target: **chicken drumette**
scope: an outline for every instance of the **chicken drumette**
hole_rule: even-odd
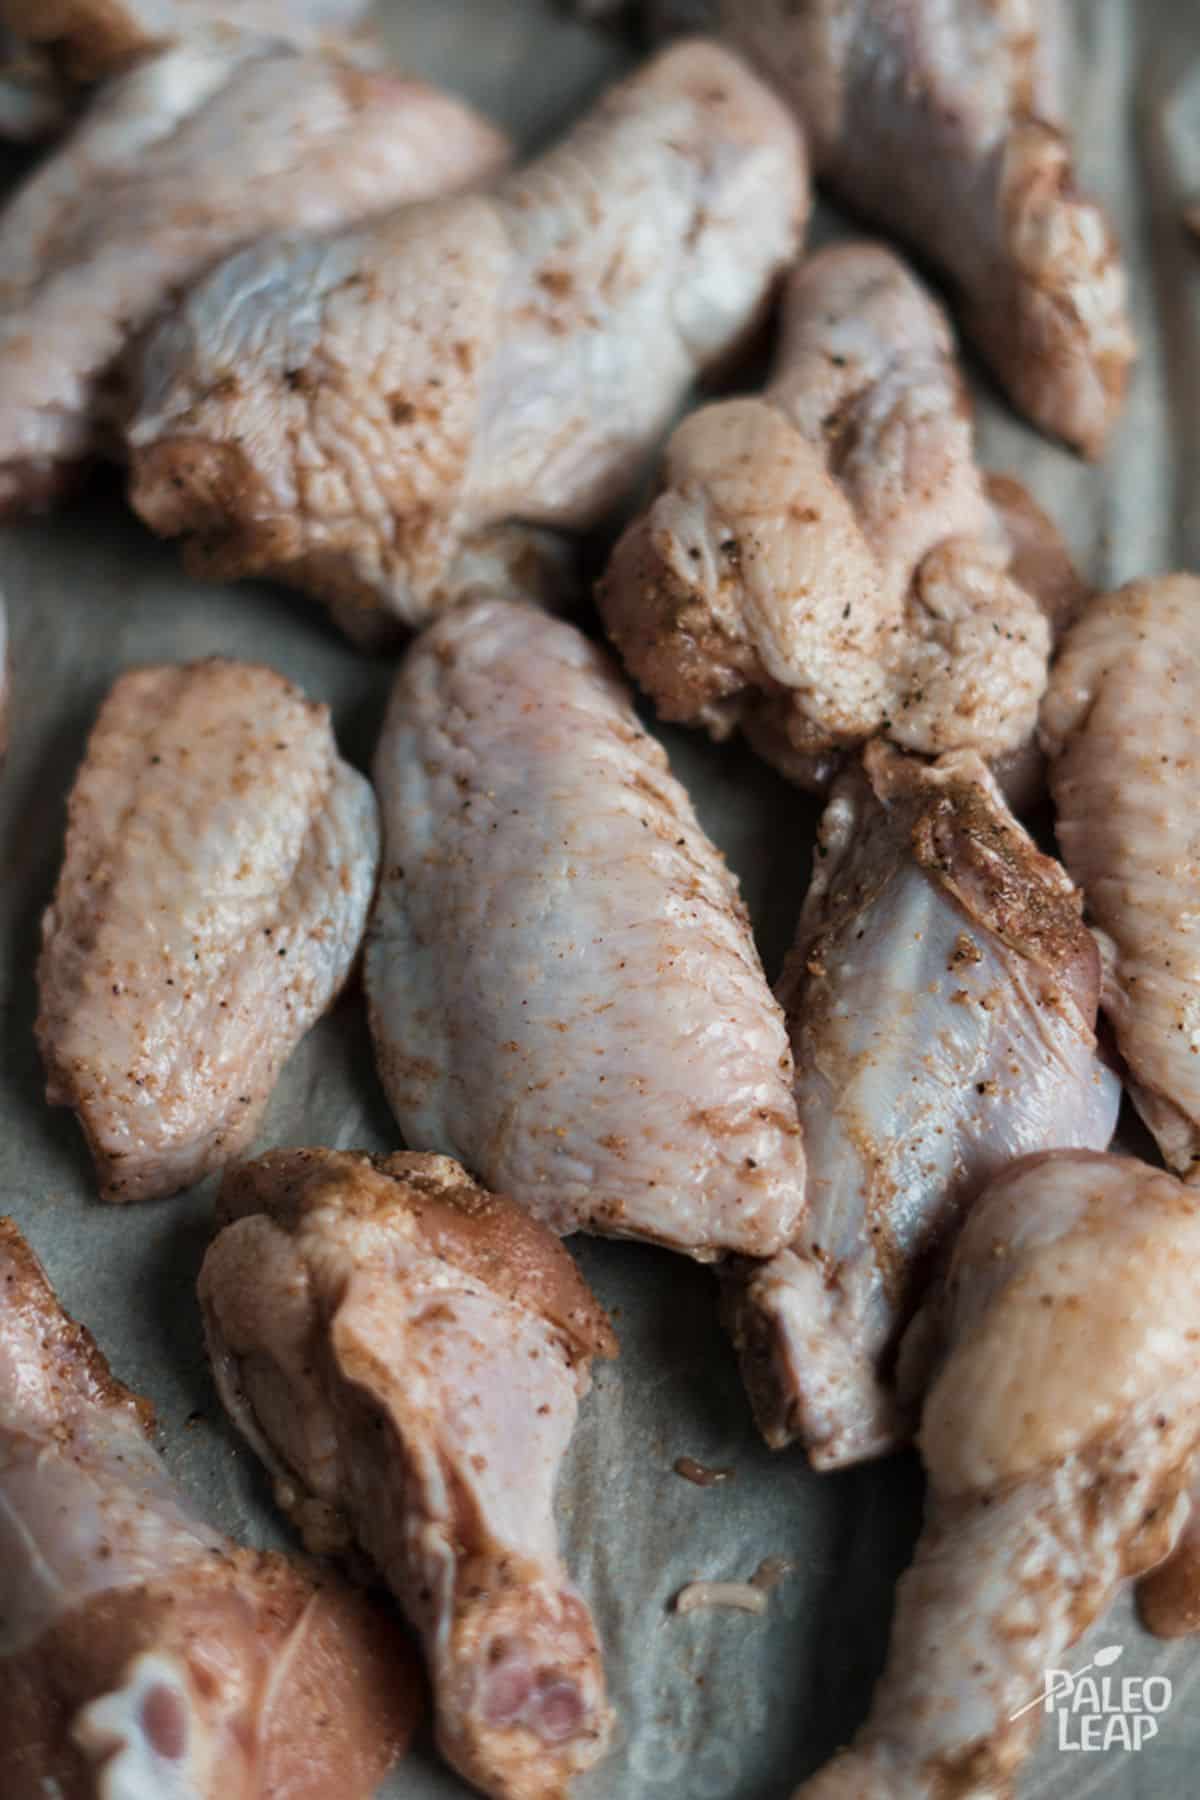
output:
[[[320,1800],[366,1800],[410,1736],[419,1705],[419,1675],[397,1624],[325,1574],[318,1578],[283,1557],[238,1548],[203,1520],[172,1482],[148,1438],[151,1409],[114,1379],[89,1333],[64,1314],[32,1252],[10,1220],[0,1221],[0,1706],[5,1800]]]
[[[1048,611],[1063,608],[1061,565],[1029,553],[1051,529],[1011,482],[996,509],[974,459],[969,407],[947,323],[932,299],[890,251],[856,243],[826,250],[802,263],[790,280],[778,373],[765,395],[707,406],[686,419],[670,439],[660,494],[620,539],[599,592],[602,615],[630,670],[667,719],[705,725],[718,738],[739,726],[786,775],[821,786],[843,753],[875,735],[928,755],[969,747],[994,760],[1020,752],[1031,740],[1045,678],[1052,626],[1038,599],[1014,578],[1007,517],[1020,525],[1020,573],[1046,583]]]
[[[43,928],[37,1029],[52,1102],[74,1106],[96,1162],[103,1198],[122,1202],[171,1194],[243,1152],[256,1130],[281,1067],[301,1036],[341,990],[358,950],[378,869],[378,811],[368,782],[339,758],[327,710],[267,668],[215,658],[198,664],[132,670],[118,680],[101,711],[71,796],[65,860]]]
[[[433,1685],[440,1748],[465,1777],[498,1800],[555,1800],[604,1750],[610,1725],[599,1646],[587,1607],[567,1578],[557,1548],[552,1494],[593,1356],[616,1353],[609,1323],[563,1247],[511,1202],[484,1193],[447,1157],[401,1154],[385,1158],[316,1150],[272,1153],[226,1177],[218,1209],[225,1224],[205,1259],[199,1288],[217,1383],[231,1415],[276,1475],[276,1494],[315,1549],[345,1549],[357,1538],[398,1596],[424,1640]]]
[[[384,874],[367,941],[366,981],[381,1076],[405,1139],[448,1152],[559,1231],[586,1229],[647,1239],[709,1259],[733,1251],[766,1256],[791,1238],[803,1203],[803,1160],[783,1017],[767,986],[736,882],[700,825],[659,744],[644,730],[610,661],[571,626],[526,607],[479,601],[442,618],[415,643],[397,679],[374,767],[385,828]]]
[[[797,1792],[795,1800],[935,1800],[951,1794],[1004,1796],[1036,1735],[1047,1671],[1109,1605],[1123,1582],[1148,1570],[1171,1551],[1189,1509],[1188,1482],[1200,1437],[1200,1195],[1167,1173],[1127,1158],[1066,1151],[1023,1159],[996,1180],[976,1206],[958,1242],[938,1320],[945,1356],[926,1399],[919,1440],[929,1479],[926,1519],[913,1566],[899,1582],[889,1657],[866,1724],[852,1746]]]
[[[1129,1070],[1129,1090],[1169,1166],[1185,1173],[1200,1155],[1200,846],[1193,818],[1195,773],[1200,764],[1200,581],[1188,575],[1135,583],[1092,602],[1065,640],[1042,711],[1042,737],[1050,757],[1050,778],[1063,860],[1082,889],[1105,955],[1104,1004]]]
[[[1107,1148],[1115,1125],[1120,1084],[1096,1057],[1095,1026],[1101,961],[1070,880],[1017,824],[979,758],[960,753],[928,766],[878,744],[867,751],[864,767],[839,779],[822,823],[813,879],[780,986],[795,1058],[797,1107],[808,1163],[808,1205],[797,1240],[775,1258],[731,1272],[726,1302],[763,1435],[776,1447],[799,1438],[817,1467],[835,1467],[894,1448],[913,1426],[892,1376],[898,1345],[926,1283],[979,1189],[1015,1156],[1049,1147]]]
[[[731,53],[699,41],[664,53],[605,96],[560,146],[486,196],[404,211],[350,234],[271,243],[236,255],[207,276],[153,335],[143,358],[141,403],[129,431],[133,505],[158,532],[188,535],[193,566],[226,577],[260,572],[317,592],[359,637],[424,622],[478,583],[492,551],[513,546],[512,524],[576,529],[597,521],[629,483],[695,374],[729,353],[759,318],[777,276],[796,253],[809,198],[801,142],[783,107]]]
[[[66,142],[31,177],[0,216],[0,514],[48,502],[96,452],[120,452],[119,420],[124,402],[120,353],[171,296],[234,246],[277,230],[331,229],[392,205],[459,188],[502,163],[506,140],[469,109],[425,84],[355,67],[335,56],[237,32],[207,33],[150,59],[107,85]]]
[[[1100,454],[1121,406],[1134,349],[1118,247],[1103,210],[1079,191],[1065,127],[1057,0],[799,0],[651,0],[667,21],[719,33],[756,63],[789,99],[808,134],[816,175],[855,213],[903,238],[947,279],[968,332],[1017,406],[1040,427],[1094,457]]]

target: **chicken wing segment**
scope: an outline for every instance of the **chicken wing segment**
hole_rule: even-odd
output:
[[[169,1195],[234,1157],[254,1136],[278,1074],[293,1047],[338,994],[357,954],[378,868],[378,816],[370,785],[338,757],[327,711],[270,669],[214,658],[202,663],[133,670],[118,680],[101,710],[70,799],[65,860],[43,928],[37,1029],[52,1103],[72,1105],[88,1138],[105,1200],[127,1201]]]
[[[30,178],[0,219],[0,514],[48,503],[96,452],[118,449],[123,380],[117,361],[130,340],[174,293],[235,245],[275,230],[328,230],[389,206],[461,187],[504,161],[506,140],[466,107],[428,86],[272,40],[228,32],[203,35],[144,63],[106,86],[66,143]]]
[[[200,1518],[169,1478],[149,1440],[150,1409],[113,1378],[89,1334],[62,1311],[36,1259],[10,1220],[0,1228],[0,1706],[4,1722],[4,1794],[11,1800],[315,1800],[367,1800],[411,1735],[419,1703],[419,1681],[403,1636],[374,1606],[325,1576],[318,1579],[281,1557],[237,1548]]]
[[[1194,822],[1196,769],[1200,766],[1200,579],[1181,575],[1135,583],[1094,601],[1066,637],[1042,711],[1042,738],[1051,759],[1050,777],[1062,857],[1081,889],[1105,951],[1104,1004],[1130,1072],[1129,1090],[1169,1166],[1184,1173],[1200,1154],[1200,846]]]
[[[1121,1584],[1156,1564],[1172,1549],[1188,1509],[1187,1482],[1200,1438],[1200,1368],[1194,1350],[1200,1326],[1200,1196],[1168,1174],[1130,1159],[1076,1151],[1024,1158],[993,1183],[971,1214],[956,1247],[941,1317],[946,1356],[926,1401],[919,1440],[929,1479],[926,1519],[913,1566],[899,1583],[889,1656],[866,1723],[853,1745],[797,1793],[806,1800],[943,1800],[946,1795],[1006,1795],[1036,1733],[1046,1672],[1109,1605]]]
[[[733,55],[700,41],[664,53],[606,95],[561,144],[490,195],[407,211],[333,239],[275,242],[238,254],[200,283],[152,337],[143,360],[141,403],[130,429],[133,505],[160,534],[188,536],[192,565],[223,576],[267,573],[331,600],[359,636],[429,620],[475,580],[474,560],[512,521],[571,530],[593,524],[628,484],[696,373],[727,354],[758,318],[776,278],[797,251],[809,196],[802,147],[787,113]]]
[[[1059,0],[744,0],[659,0],[668,17],[681,13],[690,28],[717,31],[760,66],[790,100],[807,131],[816,173],[846,205],[870,223],[899,235],[944,275],[955,295],[965,328],[1019,409],[1046,431],[1091,456],[1100,456],[1122,404],[1135,347],[1127,310],[1126,281],[1114,235],[1102,208],[1079,192],[1065,126],[1058,38]]]
[[[803,1202],[803,1161],[783,1018],[767,987],[737,884],[701,827],[659,744],[643,729],[610,662],[572,627],[526,607],[478,601],[440,619],[410,650],[394,689],[374,767],[385,828],[384,875],[367,942],[366,984],[381,1076],[405,1139],[450,1153],[561,1233],[580,1228],[648,1239],[707,1259],[732,1250],[764,1256],[789,1241]]]
[[[1095,1026],[1101,962],[1070,880],[1015,821],[979,758],[959,753],[927,766],[878,744],[866,753],[864,769],[840,777],[822,822],[813,878],[780,985],[795,1059],[797,1109],[808,1160],[808,1206],[800,1235],[780,1255],[731,1275],[726,1299],[747,1382],[764,1435],[776,1447],[799,1438],[817,1468],[835,1467],[897,1447],[913,1426],[892,1381],[897,1347],[928,1279],[981,1187],[1015,1156],[1050,1147],[1107,1148],[1116,1123],[1120,1084],[1096,1058]]]
[[[877,734],[925,755],[969,747],[992,759],[1017,750],[1031,739],[1046,675],[1051,629],[1040,605],[1008,572],[1012,551],[974,460],[968,404],[945,317],[904,266],[881,246],[857,244],[826,249],[801,264],[788,283],[784,336],[775,377],[763,398],[718,402],[689,416],[670,438],[660,495],[621,537],[600,590],[600,611],[628,666],[666,719],[705,725],[718,738],[740,725],[781,772],[812,786],[827,781],[839,755]]]
[[[217,1383],[229,1412],[276,1475],[276,1494],[316,1548],[345,1548],[355,1536],[401,1600],[423,1638],[434,1688],[439,1747],[466,1778],[499,1800],[553,1800],[603,1752],[611,1724],[595,1627],[560,1560],[553,1514],[553,1490],[594,1356],[616,1354],[611,1327],[563,1247],[511,1202],[483,1192],[448,1158],[404,1153],[385,1158],[314,1150],[272,1153],[227,1175],[218,1209],[225,1225],[205,1258],[199,1288]]]

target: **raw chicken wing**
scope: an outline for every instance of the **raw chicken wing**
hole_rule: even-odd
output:
[[[727,1298],[746,1380],[765,1436],[776,1447],[799,1438],[817,1468],[837,1467],[896,1447],[913,1427],[892,1381],[896,1351],[925,1283],[981,1187],[1016,1155],[1052,1147],[1106,1148],[1119,1107],[1120,1084],[1097,1059],[1094,1031],[1100,984],[1100,959],[1070,881],[1016,823],[979,758],[961,752],[928,766],[876,744],[866,752],[865,767],[839,779],[821,825],[812,882],[780,986],[795,1058],[797,1107],[808,1160],[808,1209],[794,1243],[765,1264],[743,1266],[730,1280]]]
[[[577,530],[597,521],[630,483],[697,372],[728,355],[760,317],[776,278],[797,250],[809,198],[802,145],[783,108],[732,54],[699,41],[665,53],[606,95],[561,145],[486,196],[405,211],[342,236],[269,243],[231,258],[200,283],[151,338],[142,363],[141,405],[130,429],[133,505],[160,534],[189,536],[192,565],[222,577],[264,573],[318,593],[360,639],[426,621],[480,582],[480,561],[512,523]]]
[[[65,144],[27,180],[0,220],[0,514],[47,503],[96,451],[118,450],[122,387],[119,353],[170,297],[233,246],[280,229],[330,229],[398,203],[461,187],[498,166],[507,149],[502,136],[460,103],[421,83],[354,67],[336,57],[238,33],[209,33],[143,63],[105,88]]]
[[[557,1547],[552,1494],[593,1356],[616,1353],[609,1323],[562,1246],[510,1202],[485,1193],[446,1157],[400,1154],[385,1158],[315,1150],[272,1153],[226,1177],[218,1209],[226,1224],[205,1259],[199,1286],[216,1378],[228,1410],[276,1476],[276,1493],[315,1548],[347,1548],[356,1537],[392,1586],[424,1640],[433,1684],[439,1746],[466,1778],[499,1800],[553,1800],[603,1752],[610,1726],[599,1647],[588,1609],[565,1575]]]
[[[5,1800],[365,1800],[410,1738],[419,1704],[419,1678],[400,1630],[364,1598],[277,1555],[240,1549],[207,1524],[171,1480],[149,1440],[150,1408],[114,1379],[89,1333],[62,1312],[40,1266],[11,1221],[2,1220],[0,1230],[0,1710],[4,1722],[3,1785]]]
[[[380,1073],[405,1139],[449,1153],[561,1233],[579,1228],[652,1240],[706,1259],[731,1251],[765,1256],[790,1240],[803,1202],[803,1160],[783,1017],[767,987],[737,884],[700,825],[659,744],[643,729],[610,662],[573,628],[527,607],[478,601],[440,619],[411,649],[394,689],[374,767],[385,827],[384,873],[368,939],[366,981]]]
[[[1042,711],[1042,738],[1051,758],[1050,777],[1063,860],[1082,889],[1105,953],[1104,1005],[1129,1071],[1129,1090],[1169,1166],[1185,1173],[1200,1155],[1200,836],[1194,821],[1196,772],[1200,767],[1200,579],[1183,575],[1132,584],[1093,602],[1066,637]]]
[[[101,711],[70,800],[66,853],[55,896],[43,922],[38,1029],[51,1102],[74,1106],[92,1151],[104,1199],[126,1201],[172,1194],[243,1151],[256,1131],[278,1074],[294,1046],[340,991],[357,953],[379,866],[377,810],[370,785],[338,757],[327,711],[269,668],[212,658],[199,664],[136,669],[119,678]]]
[[[947,322],[929,296],[890,251],[856,243],[827,249],[800,265],[789,284],[784,338],[775,379],[764,396],[716,403],[688,417],[669,441],[661,493],[617,544],[600,593],[601,611],[627,665],[667,719],[705,725],[718,738],[740,725],[783,772],[812,786],[827,781],[839,755],[877,734],[926,755],[967,747],[994,758],[1017,750],[1031,739],[1046,675],[1051,629],[1037,601],[1008,572],[1012,551],[974,460],[969,409]]]
[[[717,31],[759,65],[791,102],[808,133],[816,173],[853,212],[904,239],[948,280],[967,331],[1016,405],[1043,429],[1093,457],[1101,454],[1123,401],[1134,346],[1118,247],[1103,210],[1079,191],[1065,125],[1059,47],[1060,0],[758,0],[657,0],[660,10],[693,28]]]
[[[926,1402],[919,1438],[929,1483],[925,1524],[913,1566],[899,1583],[888,1661],[856,1743],[798,1791],[795,1800],[939,1800],[949,1795],[1006,1796],[1036,1734],[1047,1671],[1110,1604],[1123,1582],[1155,1565],[1172,1549],[1188,1510],[1188,1479],[1200,1438],[1200,1195],[1167,1173],[1128,1159],[1076,1151],[1024,1158],[993,1183],[974,1209],[956,1248],[943,1310],[946,1355]]]

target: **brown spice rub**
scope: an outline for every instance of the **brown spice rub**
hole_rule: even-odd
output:
[[[217,1200],[220,1224],[263,1211],[286,1229],[294,1229],[307,1213],[328,1205],[359,1216],[378,1210],[408,1212],[418,1233],[434,1253],[485,1284],[503,1298],[539,1311],[565,1334],[576,1356],[615,1357],[618,1345],[611,1324],[575,1264],[554,1234],[510,1199],[490,1193],[472,1181],[450,1157],[404,1152],[383,1156],[312,1149],[271,1152],[228,1173]]]

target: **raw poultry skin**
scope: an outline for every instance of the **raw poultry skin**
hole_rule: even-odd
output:
[[[483,1192],[447,1157],[403,1153],[387,1157],[309,1150],[274,1152],[227,1175],[217,1209],[224,1225],[202,1265],[200,1292],[217,1385],[232,1416],[276,1476],[276,1494],[315,1548],[346,1548],[355,1537],[383,1574],[423,1638],[433,1686],[439,1747],[464,1777],[498,1800],[553,1800],[604,1751],[611,1725],[596,1630],[560,1559],[553,1513],[554,1486],[594,1357],[616,1354],[611,1327],[564,1248],[511,1202]]]
[[[773,79],[807,129],[816,177],[862,219],[902,238],[946,279],[965,329],[1017,407],[1042,429],[1092,457],[1101,455],[1121,409],[1135,348],[1127,307],[1127,283],[1113,231],[1102,209],[1079,191],[1065,127],[1059,0],[657,0],[668,20],[719,33]]]
[[[637,475],[639,459],[662,432],[694,376],[733,350],[760,318],[776,279],[797,251],[809,200],[800,138],[782,107],[733,55],[700,41],[664,53],[606,95],[560,145],[487,195],[411,209],[334,238],[271,243],[234,256],[202,281],[152,336],[141,364],[141,402],[129,430],[132,504],[157,532],[188,535],[191,566],[222,577],[264,573],[318,593],[359,638],[423,623],[479,581],[479,558],[511,538],[512,523],[575,530],[596,523]]]
[[[380,1075],[405,1139],[447,1152],[558,1231],[587,1230],[651,1240],[708,1260],[730,1251],[766,1256],[790,1240],[803,1204],[804,1166],[783,1017],[767,986],[735,879],[703,831],[659,744],[644,730],[610,661],[571,626],[528,607],[480,601],[439,619],[410,650],[394,689],[374,767],[385,831],[384,873],[368,937],[365,974]]]
[[[845,753],[876,735],[929,756],[966,747],[994,759],[1019,751],[1033,737],[1052,631],[1037,597],[1012,578],[1013,550],[974,459],[969,405],[945,316],[902,264],[882,246],[854,244],[824,250],[801,264],[788,282],[783,339],[774,380],[763,396],[720,402],[685,418],[668,444],[660,494],[618,541],[598,596],[605,623],[631,672],[666,719],[703,725],[718,739],[740,726],[782,772],[805,785],[823,786]],[[1024,538],[1044,544],[1048,524],[1026,501],[1021,515]],[[1051,607],[1060,607],[1060,566],[1046,571]],[[1042,566],[1024,554],[1022,569],[1042,575]]]
[[[356,25],[369,6],[369,0],[0,0],[0,29],[28,47],[31,56],[41,50],[49,64],[77,81],[93,81],[125,68],[138,59],[214,28],[232,38],[240,29],[303,42]]]
[[[151,1409],[114,1379],[89,1333],[63,1313],[33,1253],[10,1220],[0,1220],[0,1714],[4,1718],[4,1800],[285,1800],[367,1800],[411,1736],[420,1704],[420,1678],[402,1633],[379,1609],[324,1573],[318,1576],[278,1555],[240,1549],[206,1523],[172,1481],[149,1440]]]
[[[1179,575],[1130,585],[1094,601],[1066,637],[1042,710],[1041,737],[1051,760],[1050,777],[1062,858],[1081,888],[1105,955],[1104,1005],[1129,1071],[1127,1085],[1168,1166],[1184,1174],[1200,1153],[1200,844],[1195,823],[1196,773],[1200,766],[1200,579]]]
[[[798,1790],[794,1800],[953,1800],[957,1795],[1006,1800],[1038,1730],[1047,1671],[1109,1606],[1121,1586],[1169,1554],[1188,1512],[1188,1482],[1200,1436],[1200,1195],[1169,1174],[1127,1158],[1075,1151],[1022,1159],[995,1181],[976,1206],[957,1244],[940,1319],[946,1355],[926,1400],[919,1440],[929,1480],[925,1522],[913,1565],[899,1582],[888,1660],[866,1723],[852,1746]]]
[[[1095,1032],[1101,961],[1071,882],[1016,822],[979,758],[960,752],[929,766],[877,744],[866,752],[865,767],[839,779],[821,824],[813,878],[778,991],[785,1008],[796,1067],[795,1094],[808,1165],[808,1205],[798,1238],[770,1262],[739,1267],[726,1288],[729,1317],[760,1426],[774,1448],[799,1439],[816,1468],[835,1468],[898,1447],[914,1424],[892,1374],[900,1340],[927,1283],[980,1189],[1015,1156],[1052,1147],[1107,1148],[1117,1120],[1120,1084],[1097,1058]]]
[[[136,669],[118,679],[100,713],[70,799],[65,858],[55,895],[43,921],[37,1030],[52,1102],[75,1108],[93,1154],[103,1199],[129,1201],[170,1195],[235,1157],[253,1138],[281,1067],[299,1040],[341,990],[358,951],[378,869],[378,814],[370,784],[338,757],[328,713],[277,673],[259,666],[215,658],[201,663]]]
[[[78,474],[81,463],[99,452],[119,453],[124,384],[120,353],[170,298],[234,246],[278,230],[330,230],[391,206],[464,186],[499,167],[506,155],[505,138],[466,107],[427,85],[274,40],[229,32],[203,34],[138,66],[105,87],[67,140],[25,183],[0,218],[0,516],[46,505]]]

